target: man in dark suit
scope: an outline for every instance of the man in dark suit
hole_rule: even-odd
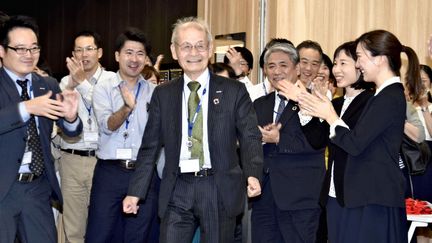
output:
[[[76,136],[82,131],[82,123],[77,116],[78,100],[76,93],[70,91],[60,94],[59,85],[52,79],[48,79],[32,73],[39,58],[40,51],[37,26],[31,18],[23,16],[15,16],[7,20],[0,32],[0,56],[3,61],[3,66],[0,70],[0,181],[0,242],[13,242],[17,234],[19,239],[23,242],[57,242],[56,232],[52,210],[50,204],[50,199],[62,201],[61,195],[54,168],[50,147],[53,120],[57,120],[57,124],[68,136]]]
[[[265,67],[269,80],[276,91],[260,98],[253,103],[257,113],[258,121],[263,138],[264,160],[264,173],[262,183],[262,195],[253,199],[252,208],[252,242],[314,243],[320,212],[318,200],[325,172],[324,151],[328,136],[328,126],[318,119],[303,115],[296,102],[296,95],[301,89],[294,84],[301,85],[297,78],[299,67],[299,58],[298,53],[292,44],[282,43],[270,47],[265,54]],[[281,87],[290,92],[281,94]]]
[[[157,87],[154,91],[150,105],[149,116],[142,143],[137,159],[137,168],[131,179],[128,195],[123,202],[123,210],[128,213],[136,213],[139,199],[145,200],[159,148],[164,145],[166,160],[160,189],[159,206],[159,215],[161,219],[160,242],[191,242],[196,228],[200,226],[201,242],[233,242],[236,218],[243,210],[246,188],[249,198],[259,195],[261,190],[259,179],[262,173],[262,153],[261,138],[257,125],[256,116],[249,97],[244,85],[239,82],[210,74],[207,67],[213,49],[212,36],[204,22],[192,17],[178,20],[174,27],[171,48],[173,58],[177,59],[185,74],[180,78]],[[238,140],[242,160],[241,167],[236,153]]]

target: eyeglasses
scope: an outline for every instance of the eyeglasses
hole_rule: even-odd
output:
[[[36,54],[40,52],[41,48],[38,46],[33,47],[29,48],[21,47],[17,47],[5,46],[9,49],[13,50],[19,55],[26,55],[28,51],[29,52],[32,54]]]
[[[193,48],[194,48],[199,52],[203,52],[208,51],[208,45],[202,42],[199,42],[194,45],[191,44],[187,42],[182,44],[175,43],[180,49],[182,52],[186,52],[188,53],[192,52]]]
[[[88,52],[92,52],[97,50],[98,48],[96,47],[89,46],[82,48],[78,48],[74,49],[74,53],[79,54],[81,54],[85,52],[83,51]]]

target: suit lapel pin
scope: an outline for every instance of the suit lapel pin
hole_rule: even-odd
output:
[[[298,110],[297,109],[297,106],[293,106],[292,109],[294,111]]]
[[[213,103],[216,105],[220,104],[219,103],[219,98],[215,98],[214,100],[213,98]]]

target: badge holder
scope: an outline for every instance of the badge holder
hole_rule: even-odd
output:
[[[187,150],[187,154],[185,158],[180,159],[179,168],[180,166],[180,172],[183,173],[187,173],[196,172],[200,170],[199,159],[197,158],[192,158],[191,153],[192,148],[193,144],[193,139],[192,137],[188,137],[188,139],[186,143]]]
[[[124,130],[123,136],[124,140],[124,144],[123,148],[117,148],[116,151],[116,159],[128,160],[132,159],[132,149],[130,148],[126,148],[126,140],[129,136],[128,131],[127,133],[127,129],[125,132]]]

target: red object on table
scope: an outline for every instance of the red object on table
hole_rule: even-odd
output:
[[[407,215],[408,214],[412,214],[416,215],[425,214],[432,214],[432,208],[430,207],[430,203],[429,203],[425,201],[417,200],[410,198],[405,199]]]

